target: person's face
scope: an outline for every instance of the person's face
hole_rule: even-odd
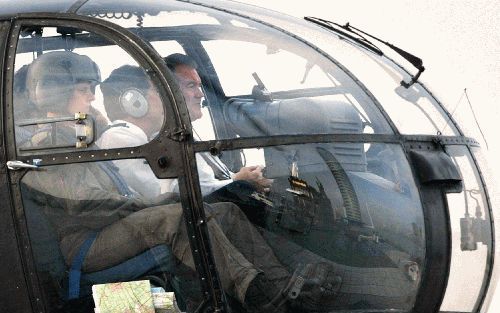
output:
[[[95,87],[89,82],[76,83],[73,92],[68,104],[67,111],[70,113],[74,113],[78,112],[87,113],[89,112],[91,103],[95,100]]]
[[[191,120],[194,121],[199,119],[202,117],[201,102],[204,96],[203,92],[201,88],[201,80],[196,70],[188,65],[178,65],[175,70],[175,73],[186,103],[189,113]]]

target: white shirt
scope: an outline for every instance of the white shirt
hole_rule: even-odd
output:
[[[151,199],[158,196],[161,192],[161,185],[163,180],[158,179],[154,174],[149,165],[145,159],[125,159],[112,161],[118,167],[120,175],[124,178],[128,186],[146,198]],[[121,120],[117,120],[112,123],[110,128],[103,133],[96,143],[99,147],[105,149],[129,147],[135,147],[148,143],[148,138],[142,129],[132,123]]]
[[[196,153],[196,160],[198,173],[200,184],[201,192],[203,196],[207,195],[216,190],[227,185],[233,181],[233,179],[220,180],[216,178],[213,170],[204,158],[202,157],[201,153]],[[178,181],[176,180],[170,184],[170,189],[169,191],[177,193],[179,192]],[[219,159],[215,156],[214,156],[210,157]],[[231,173],[231,178],[233,174],[235,173]]]
[[[113,161],[115,165],[119,168],[119,172],[130,187],[145,197],[150,198],[155,197],[164,192],[170,192],[179,193],[179,188],[177,179],[159,179],[155,176],[150,167],[144,159],[126,159]],[[142,129],[132,123],[121,120],[117,120],[112,123],[110,128],[106,130],[96,142],[98,146],[105,149],[140,146],[148,142],[147,136]],[[234,181],[231,179],[220,180],[216,178],[212,168],[199,152],[196,156],[197,167],[202,195],[205,196],[218,189]],[[216,162],[225,166],[217,156],[212,156],[205,152],[206,157],[212,158]],[[229,172],[231,178],[234,173]]]

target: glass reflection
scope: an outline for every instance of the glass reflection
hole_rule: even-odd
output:
[[[244,150],[247,168],[259,163],[266,179],[271,179],[272,183],[268,189],[261,189],[254,181],[216,178],[212,171],[214,183],[225,182],[225,186],[205,195],[204,199],[207,203],[232,202],[242,210],[247,218],[258,230],[259,235],[248,239],[246,248],[253,252],[254,247],[268,245],[276,259],[278,268],[285,268],[289,274],[296,273],[306,264],[327,263],[326,273],[332,273],[339,284],[338,289],[324,301],[334,310],[357,309],[392,309],[407,310],[412,307],[420,280],[420,273],[425,255],[425,247],[423,214],[417,189],[404,154],[399,146],[384,144],[371,144],[366,152],[363,143],[335,143],[280,146],[258,149]],[[249,260],[253,260],[253,255],[243,254]]]
[[[293,130],[292,134],[333,133],[378,133],[389,134],[393,132],[376,106],[374,101],[344,69],[301,42],[274,29],[258,23],[222,12],[188,4],[189,12],[173,2],[158,6],[154,14],[143,14],[140,25],[133,25],[133,18],[121,19],[111,15],[101,17],[126,27],[146,41],[151,43],[161,56],[166,57],[178,52],[185,53],[197,63],[197,73],[201,78],[204,96],[198,100],[207,110],[203,123],[211,125],[218,138],[233,138],[285,133],[284,129],[276,133],[274,127],[307,120]],[[343,117],[348,106],[354,113],[345,123],[356,123],[355,129],[338,129],[336,115]],[[312,121],[311,112],[321,119],[314,120],[322,126],[315,128],[303,127],[306,121]],[[97,1],[86,4],[83,12],[98,10]],[[244,123],[245,131],[233,126]],[[248,130],[249,126],[257,127],[258,133],[254,129]],[[244,56],[244,62],[234,56]],[[192,116],[192,121],[199,119]]]
[[[451,146],[446,149],[459,169],[463,179],[464,190],[458,194],[447,194],[450,220],[452,245],[450,272],[446,293],[441,307],[442,311],[450,311],[473,312],[483,287],[483,282],[486,277],[488,266],[488,259],[491,253],[492,245],[492,239],[489,213],[485,195],[478,172],[473,165],[471,156],[466,146]]]
[[[179,304],[183,310],[193,311],[201,300],[199,280],[190,253],[189,243],[183,227],[182,210],[177,194],[164,193],[155,197],[144,196],[127,183],[119,169],[133,161],[146,162],[142,159],[134,159],[47,166],[41,171],[28,171],[21,181],[21,192],[33,256],[41,287],[50,312],[71,312],[94,305],[92,301],[92,285],[146,279],[153,285],[175,293]],[[144,168],[138,168],[137,176],[144,172]],[[79,306],[68,300],[78,300]],[[127,171],[134,172],[132,167]]]

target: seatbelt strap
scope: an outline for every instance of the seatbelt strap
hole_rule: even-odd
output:
[[[69,300],[79,298],[80,288],[81,271],[84,260],[86,255],[87,255],[88,251],[95,240],[97,236],[97,232],[95,232],[90,234],[80,247],[80,248],[77,254],[74,258],[69,272],[68,297]]]
[[[123,127],[128,128],[130,127],[126,124],[128,123],[118,123],[114,124],[108,125],[102,129],[101,133],[103,133],[112,128],[117,127]]]
[[[229,169],[227,167],[221,160],[216,157],[209,155],[209,153],[205,152],[201,152],[200,154],[201,156],[212,169],[214,173],[214,177],[219,180],[224,180],[231,179],[231,173]]]
[[[120,194],[127,197],[132,197],[133,193],[128,186],[124,178],[119,174],[119,170],[117,166],[113,164],[113,161],[103,161],[98,163],[100,167],[108,176],[113,182],[115,186]]]
[[[214,156],[207,152],[201,152],[200,155],[211,168],[214,173],[214,177],[219,180],[226,180],[231,179],[231,172],[228,168],[218,157]],[[194,128],[193,129],[193,136],[196,142],[197,141],[202,141],[200,136],[198,134]]]

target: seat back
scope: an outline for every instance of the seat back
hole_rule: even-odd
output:
[[[35,198],[37,192],[21,183],[24,208],[34,260],[40,283],[50,303],[66,301],[68,297],[69,288],[75,288],[68,285],[68,269],[61,251],[57,234],[46,215],[40,209],[41,205]],[[91,294],[91,285],[113,282],[134,280],[150,273],[173,272],[175,264],[175,258],[169,246],[159,245],[148,250],[118,265],[94,273],[81,273],[79,297]]]

